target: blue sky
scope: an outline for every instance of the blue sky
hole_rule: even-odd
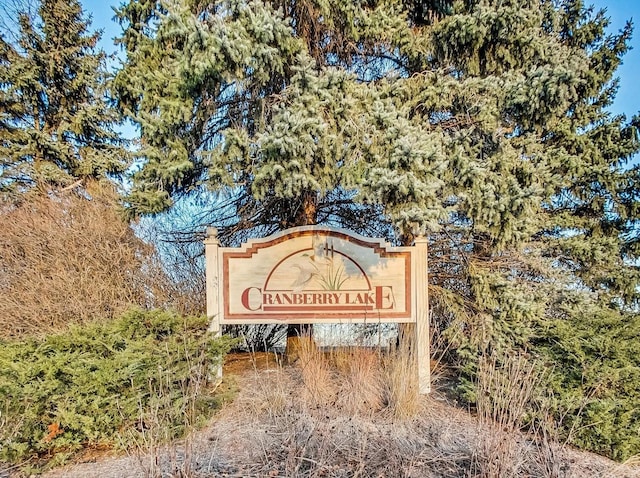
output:
[[[640,79],[640,0],[587,0],[586,3],[594,5],[597,9],[606,8],[608,14],[611,18],[610,32],[616,32],[622,28],[627,20],[634,20],[635,32],[631,43],[632,49],[624,58],[624,62],[618,71],[620,79],[620,88],[614,104],[611,110],[616,114],[621,113],[626,115],[628,119],[640,112],[640,97],[638,90]],[[104,49],[109,52],[113,52],[117,49],[113,44],[113,38],[119,35],[120,28],[112,19],[114,15],[111,5],[119,5],[121,1],[87,0],[81,0],[86,12],[91,13],[93,20],[92,29],[104,29],[102,42]]]
[[[606,8],[608,15],[611,19],[610,30],[615,32],[623,28],[626,21],[632,19],[634,24],[634,33],[631,43],[632,49],[625,55],[623,65],[619,68],[620,86],[612,111],[616,113],[624,113],[629,118],[640,111],[640,96],[638,92],[638,82],[640,78],[640,2],[636,0],[599,0],[588,2],[599,8]]]

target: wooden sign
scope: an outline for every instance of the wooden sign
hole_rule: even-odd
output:
[[[320,226],[306,226],[290,229],[263,239],[254,239],[237,248],[220,248],[215,229],[210,228],[205,242],[207,282],[207,312],[212,321],[210,329],[217,332],[223,324],[292,323],[367,323],[388,322],[417,323],[419,349],[426,347],[427,385],[422,386],[425,376],[421,378],[421,391],[428,389],[428,312],[426,272],[426,239],[420,237],[412,247],[394,247],[382,239],[367,238],[345,230]]]

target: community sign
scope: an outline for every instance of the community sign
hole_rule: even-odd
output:
[[[210,227],[205,243],[207,284],[207,313],[212,321],[211,330],[217,332],[221,325],[273,323],[293,324],[312,323],[369,323],[388,322],[417,323],[418,338],[428,348],[428,318],[426,254],[426,238],[417,239],[415,246],[395,247],[382,239],[367,238],[346,230],[321,226],[304,226],[290,229],[265,238],[251,240],[237,248],[220,247],[216,230]]]

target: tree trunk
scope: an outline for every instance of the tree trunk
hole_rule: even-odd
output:
[[[317,220],[317,204],[318,198],[315,192],[306,190],[302,195],[301,200],[293,209],[291,217],[289,221],[291,227],[310,225],[315,225]],[[287,328],[287,339],[285,355],[288,362],[294,362],[298,358],[301,347],[300,340],[313,340],[313,326],[310,324],[289,324]]]
[[[414,340],[416,327],[416,323],[398,323],[398,335],[396,340],[396,344],[399,349],[401,348],[408,352],[414,347],[412,347]],[[415,238],[415,236],[412,231],[405,230],[401,231],[400,240],[402,246],[412,246]]]
[[[316,345],[312,343],[304,343],[307,342],[313,342],[313,326],[310,324],[289,324],[287,328],[287,338],[285,356],[288,363],[293,363],[300,357],[301,351],[310,350]]]

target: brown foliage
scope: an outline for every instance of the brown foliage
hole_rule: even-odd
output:
[[[19,204],[3,204],[0,213],[0,336],[8,337],[29,334],[42,334],[68,324],[113,317],[134,304],[141,306],[152,306],[167,301],[167,285],[152,247],[137,238],[131,228],[118,214],[115,194],[103,186],[93,185],[81,195],[70,192],[63,194],[48,193],[29,196]]]

